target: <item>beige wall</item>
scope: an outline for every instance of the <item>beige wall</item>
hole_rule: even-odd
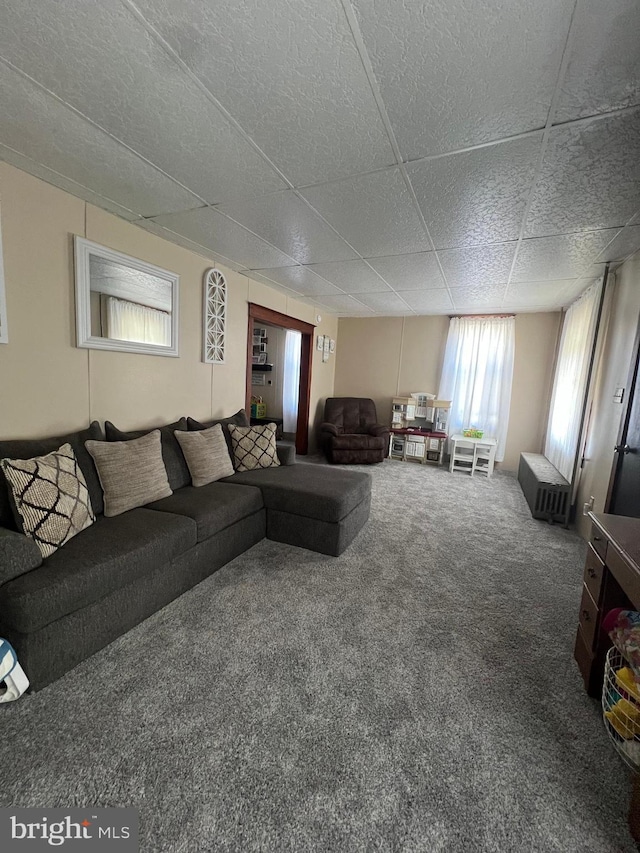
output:
[[[376,403],[380,422],[391,423],[391,397],[420,391],[437,394],[450,318],[444,316],[423,316],[406,318],[342,318],[339,322],[339,350],[336,367],[335,396],[357,396],[372,397]],[[540,452],[545,428],[554,356],[560,313],[518,314],[516,320],[516,350],[510,421],[503,470],[517,470],[520,451]]]
[[[92,419],[111,420],[122,429],[149,426],[185,415],[205,418],[231,414],[245,405],[247,304],[248,300],[314,324],[317,309],[219,265],[228,281],[227,355],[225,365],[208,365],[201,362],[202,332],[202,283],[204,271],[215,262],[175,245],[18,170],[0,162],[0,206],[4,252],[9,343],[0,347],[0,437],[33,437],[82,427]],[[72,237],[74,233],[180,274],[180,358],[173,358],[75,348],[74,286]],[[335,358],[323,366],[314,351],[311,397],[311,418],[322,400],[332,394]],[[324,315],[316,332],[337,337],[337,318]]]
[[[617,439],[621,421],[623,405],[612,400],[617,387],[625,387],[625,397],[629,393],[628,378],[634,342],[640,316],[640,257],[627,262],[617,271],[611,293],[609,313],[602,353],[596,378],[590,422],[585,453],[585,464],[581,472],[576,501],[577,513],[576,524],[583,536],[588,537],[590,523],[581,513],[583,504],[594,496],[594,511],[603,512],[614,458],[613,448]]]

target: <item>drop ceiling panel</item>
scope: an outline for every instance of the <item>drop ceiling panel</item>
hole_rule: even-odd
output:
[[[341,295],[323,295],[317,298],[317,300],[313,300],[315,304],[319,304],[338,314],[358,316],[372,316],[374,312],[368,307],[353,297],[343,294]]]
[[[378,292],[391,291],[389,285],[373,270],[362,260],[354,260],[337,263],[312,264],[309,268],[347,293],[354,294],[369,292]]]
[[[396,291],[438,289],[446,286],[434,252],[421,252],[412,254],[373,258],[369,262]]]
[[[327,180],[394,163],[394,157],[340,2],[284,0],[245,0],[241,3],[204,3],[199,0],[136,0],[141,11],[274,162],[297,184]]]
[[[506,288],[506,281],[504,282],[492,283],[459,288],[451,288],[451,293],[454,305],[454,309],[459,311],[474,310],[482,308],[487,311],[501,311],[503,299]]]
[[[388,314],[411,314],[412,312],[404,299],[393,291],[383,293],[375,293],[359,294],[358,298],[362,303],[371,308],[378,313],[383,315]]]
[[[216,263],[221,263],[228,267],[237,271],[243,270],[243,265],[231,259],[219,252],[214,252],[209,248],[201,245],[173,231],[162,226],[150,219],[138,219],[134,223],[144,229],[188,250],[201,255],[209,260],[215,260]]]
[[[450,156],[407,165],[407,171],[437,249],[504,241],[518,238],[541,147],[542,133],[529,137]]]
[[[553,120],[559,122],[640,104],[640,55],[638,47],[640,28],[640,4],[635,0],[583,0],[577,6],[574,24],[573,44],[556,111]]]
[[[306,264],[317,263],[327,260],[343,260],[357,258],[356,252],[300,198],[291,189],[283,192],[272,193],[258,198],[221,205],[220,210],[239,222],[301,263]]]
[[[481,3],[464,0],[388,3],[371,0],[352,0],[390,119],[404,157],[409,159],[461,148],[544,126],[551,101],[575,0],[539,0],[535,3],[514,3],[510,0],[491,0]]]
[[[612,242],[603,249],[596,259],[597,263],[620,261],[640,250],[640,225],[631,225],[617,233]]]
[[[640,109],[608,117],[552,129],[540,176],[536,184],[526,225],[525,236],[541,236],[623,226],[638,209],[640,181]]]
[[[301,190],[304,196],[360,254],[367,258],[409,252],[427,251],[431,248],[423,226],[410,194],[398,169],[392,169]]]
[[[185,212],[154,217],[153,221],[215,252],[234,259],[247,268],[260,268],[293,264],[293,260],[255,235],[227,218],[213,208],[202,208]]]
[[[92,204],[127,220],[132,221],[139,219],[139,215],[94,192],[90,189],[81,185],[62,175],[32,160],[5,146],[0,144],[0,159],[40,179]]]
[[[526,239],[521,242],[512,276],[512,281],[534,281],[553,280],[565,278],[578,278],[589,270],[598,255],[617,234],[615,228],[581,234],[570,234],[551,237]]]
[[[516,246],[515,242],[450,250],[444,250],[438,253],[443,267],[447,282],[450,287],[463,287],[480,285],[495,281],[508,281]]]
[[[401,296],[413,310],[420,314],[436,314],[447,313],[453,309],[453,304],[449,293],[446,289],[438,290],[419,291],[415,290],[402,292]]]
[[[150,215],[166,209],[183,210],[200,204],[198,199],[179,185],[87,122],[26,78],[0,63],[0,143],[19,152],[26,157],[52,170],[137,214]]]
[[[292,290],[299,294],[307,296],[339,295],[343,292],[333,285],[303,266],[291,266],[287,267],[255,270],[259,274]]]
[[[269,191],[287,186],[284,182],[177,65],[119,0],[103,0],[99,3],[87,3],[82,0],[8,0],[3,5],[0,53],[39,82],[210,203],[226,198]]]
[[[504,299],[504,310],[517,310],[517,308],[546,306],[546,310],[563,308],[568,293],[570,294],[575,286],[575,280],[564,280],[537,282],[525,282],[513,284],[508,287]]]

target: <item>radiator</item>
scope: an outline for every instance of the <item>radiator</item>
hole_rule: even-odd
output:
[[[521,453],[518,474],[518,479],[532,514],[535,518],[561,522],[566,526],[568,522],[570,506],[570,484],[557,470],[553,464],[542,454],[530,453]]]

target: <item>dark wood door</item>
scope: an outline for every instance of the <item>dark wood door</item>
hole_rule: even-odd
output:
[[[614,462],[610,487],[610,495],[607,511],[612,514],[635,517],[640,517],[640,389],[638,381],[638,372],[640,349],[640,327],[634,349],[634,357],[630,371],[628,387],[629,394],[625,413],[615,452],[617,457]]]

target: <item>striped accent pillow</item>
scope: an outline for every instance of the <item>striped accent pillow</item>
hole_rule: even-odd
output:
[[[46,455],[25,460],[7,458],[0,460],[0,465],[7,481],[17,525],[23,533],[34,540],[44,557],[48,557],[78,533],[92,524],[95,518],[85,479],[74,452],[70,444],[63,444],[58,450]]]

